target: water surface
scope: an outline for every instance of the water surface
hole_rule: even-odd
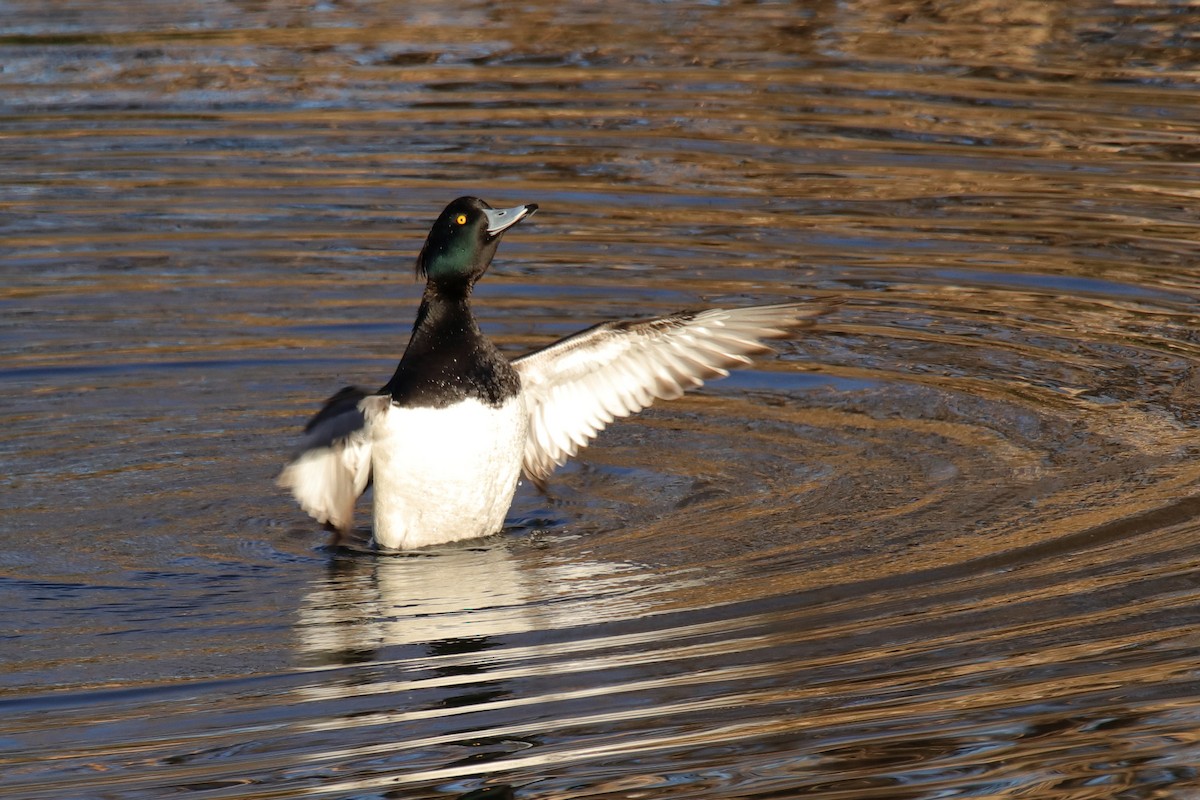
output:
[[[1197,432],[1200,76],[1194,8],[1176,3],[745,4],[91,3],[8,2],[0,10],[0,196],[1,596],[7,611],[0,654],[0,793],[13,798],[447,798],[487,789],[524,798],[1135,798],[1199,796]],[[272,482],[300,423],[340,385],[384,383],[402,350],[420,292],[411,264],[430,221],[459,194],[541,205],[537,218],[509,233],[476,296],[479,319],[506,352],[517,354],[602,319],[700,306],[836,296],[844,301],[819,327],[731,378],[614,427],[554,477],[548,496],[522,487],[502,536],[393,558],[336,553]]]

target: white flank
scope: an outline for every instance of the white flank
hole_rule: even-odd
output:
[[[409,549],[493,534],[501,530],[519,478],[528,425],[524,399],[519,395],[497,409],[473,399],[443,408],[412,408],[381,404],[374,408],[364,408],[373,439],[372,460],[374,487],[374,542],[384,549]]]

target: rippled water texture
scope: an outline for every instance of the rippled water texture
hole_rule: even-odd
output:
[[[1178,2],[736,3],[32,2],[0,3],[0,388],[0,531],[0,794],[7,798],[760,798],[1200,798],[1198,399],[1200,275],[1200,7]],[[402,350],[420,291],[411,264],[429,223],[447,200],[466,193],[543,209],[507,236],[476,303],[483,327],[514,355],[604,318],[828,295],[845,301],[819,327],[731,378],[617,426],[554,478],[548,497],[523,487],[502,536],[399,558],[328,553],[324,536],[272,483],[299,424],[344,383],[383,384]]]

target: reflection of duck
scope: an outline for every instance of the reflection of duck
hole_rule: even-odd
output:
[[[592,625],[602,621],[637,616],[657,597],[698,583],[694,575],[666,575],[601,561],[548,561],[531,549],[512,549],[510,539],[493,539],[480,546],[453,545],[388,557],[339,556],[330,561],[326,575],[305,595],[296,628],[299,644],[312,666],[336,666],[399,658],[484,652],[496,643],[524,633]],[[452,659],[459,664],[472,663],[467,659]]]
[[[554,728],[529,722],[566,718],[597,701],[591,682],[574,676],[598,670],[621,687],[630,677],[619,654],[648,643],[661,628],[654,610],[664,600],[675,609],[674,590],[696,584],[694,574],[679,575],[584,558],[569,559],[517,537],[495,537],[476,546],[452,545],[399,555],[336,554],[299,604],[294,630],[296,649],[307,674],[293,689],[296,701],[309,704],[304,725],[322,737],[308,746],[301,760],[331,779],[320,788],[340,796],[405,796],[404,787],[419,784],[446,792],[450,778],[465,791],[467,780],[489,784],[464,797],[476,800],[511,797],[495,780],[518,776],[511,767],[529,757],[529,765],[553,761],[558,750],[539,756]]]
[[[529,583],[505,546],[499,545],[485,547],[445,548],[411,556],[376,559],[355,557],[339,558],[331,563],[326,579],[307,595],[299,630],[303,649],[327,663],[352,663],[377,659],[380,648],[418,644],[428,655],[487,648],[489,638],[532,630],[538,625],[529,602]]]
[[[464,197],[450,203],[434,224],[417,259],[417,271],[428,280],[409,343],[392,379],[375,394],[350,386],[335,394],[308,424],[297,455],[281,474],[278,483],[290,489],[305,510],[334,531],[336,544],[350,528],[355,500],[374,481],[374,544],[386,548],[415,548],[493,534],[501,529],[521,472],[538,485],[613,419],[635,413],[659,398],[670,399],[749,360],[747,355],[767,350],[760,339],[783,336],[807,324],[817,312],[796,304],[679,313],[651,320],[605,322],[510,362],[480,331],[468,303],[473,286],[488,268],[504,232],[538,209],[533,203],[497,211],[480,199]]]
[[[511,676],[487,654],[503,650],[513,636],[556,625],[530,583],[544,579],[512,555],[506,541],[494,541],[483,547],[447,547],[394,557],[339,556],[331,560],[326,575],[305,597],[296,626],[299,647],[317,679],[295,689],[299,698],[308,702],[328,702],[333,712],[319,723],[322,727],[349,731],[367,726],[386,729],[418,719],[445,716],[503,701],[514,694]],[[478,766],[483,752],[502,754],[532,746],[535,740],[513,734],[487,744],[472,740],[466,762]],[[343,761],[347,756],[346,739],[334,737],[334,751],[313,754],[318,760]],[[495,786],[465,795],[473,800],[513,797],[504,786]],[[362,699],[382,694],[395,698],[381,703]],[[460,747],[457,743],[448,749],[456,765]],[[345,790],[361,788],[349,777]],[[367,749],[378,747],[369,735]],[[400,741],[398,748],[419,746]]]

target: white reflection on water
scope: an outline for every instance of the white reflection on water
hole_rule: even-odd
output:
[[[499,635],[536,629],[529,582],[504,545],[454,549],[411,556],[347,558],[334,566],[329,580],[318,585],[307,595],[297,631],[303,651],[327,657],[338,654],[374,652],[389,646]]]
[[[488,542],[401,555],[359,554],[333,559],[326,579],[317,583],[305,597],[296,629],[299,648],[316,668],[351,664],[400,662],[414,655],[413,646],[430,658],[452,658],[477,653],[487,662],[486,651],[505,637],[533,631],[561,630],[613,620],[634,619],[652,611],[662,595],[703,583],[692,573],[668,575],[622,563],[539,558],[534,551],[498,538]]]
[[[479,763],[454,764],[457,752],[477,737],[505,754],[504,772],[681,744],[677,733],[656,744],[651,737],[563,749],[554,747],[515,757],[545,735],[547,708],[585,708],[549,724],[550,728],[604,725],[722,706],[728,697],[690,698],[671,703],[609,708],[605,698],[670,688],[676,677],[632,677],[617,685],[594,685],[589,679],[565,689],[547,689],[542,678],[636,667],[693,656],[704,649],[693,645],[664,651],[661,630],[598,634],[587,626],[631,620],[654,612],[666,594],[703,585],[695,573],[669,574],[617,563],[554,560],[510,540],[495,540],[482,544],[391,556],[361,554],[333,559],[328,576],[307,594],[296,625],[297,644],[321,679],[294,690],[302,702],[334,701],[329,717],[314,713],[302,726],[306,732],[356,731],[336,741],[338,746],[309,753],[299,760],[319,767],[375,759],[415,759],[429,768],[377,773],[322,786],[318,793],[364,790],[478,774]],[[710,634],[729,626],[725,621],[672,629],[668,639]],[[356,699],[391,694],[396,701],[357,710]],[[606,653],[607,649],[634,646],[641,642],[647,650],[639,657]],[[494,714],[507,723],[477,722],[479,714]]]

